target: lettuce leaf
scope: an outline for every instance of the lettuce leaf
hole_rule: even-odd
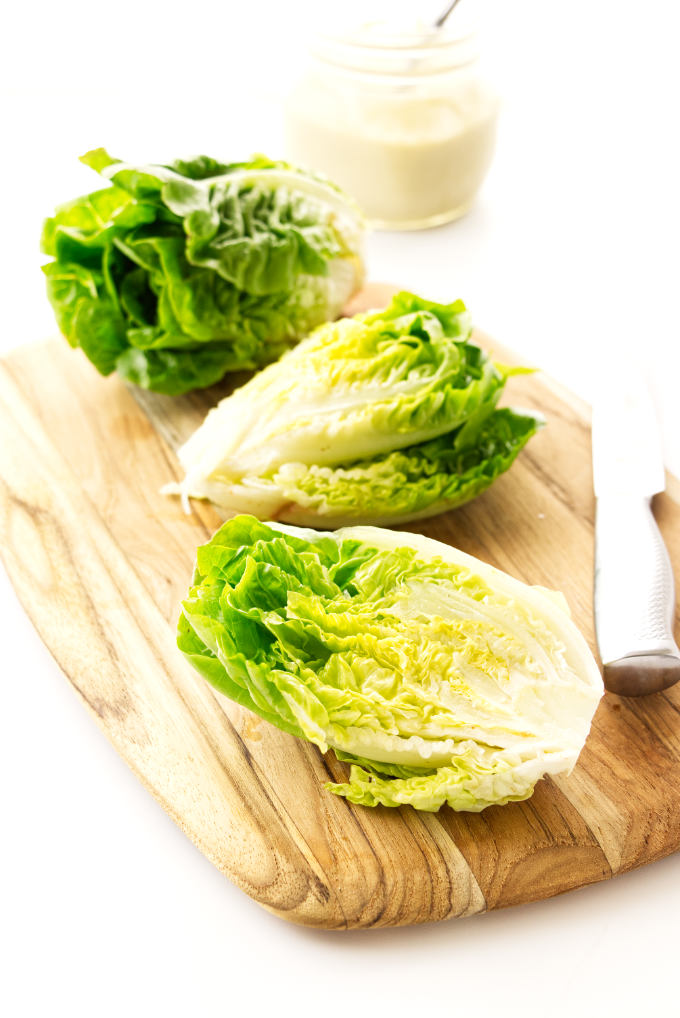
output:
[[[133,383],[172,395],[212,384],[229,371],[256,368],[271,361],[317,325],[336,315],[361,282],[363,270],[361,256],[362,224],[356,209],[344,194],[324,179],[259,155],[249,162],[226,164],[204,156],[166,166],[127,165],[98,148],[81,159],[107,179],[110,185],[62,206],[43,226],[42,249],[55,260],[45,265],[49,296],[60,328],[72,346],[81,348],[104,375],[116,370]]]
[[[329,790],[363,805],[409,805],[433,811],[446,803],[455,809],[479,811],[488,805],[526,798],[541,775],[569,772],[579,755],[603,688],[597,665],[558,597],[542,588],[532,588],[455,549],[416,535],[359,526],[324,534],[238,516],[224,524],[209,543],[198,549],[195,574],[179,620],[178,646],[195,668],[219,691],[290,734],[300,737],[352,764],[348,782],[328,785]]]
[[[292,350],[218,405],[178,453],[187,476],[178,489],[183,496],[206,497],[230,510],[312,526],[336,526],[356,522],[381,523],[405,521],[458,506],[485,490],[510,464],[543,422],[539,415],[495,408],[508,376],[517,370],[498,366],[472,341],[470,316],[461,300],[448,305],[436,304],[409,293],[399,293],[385,309],[323,325]]]
[[[469,501],[486,490],[498,476],[509,468],[519,452],[542,424],[536,416],[505,408],[492,411],[471,445],[459,440],[463,429],[422,444],[345,466],[325,467],[285,464],[275,474],[273,480],[289,504],[285,514],[286,521],[301,525],[312,525],[320,518],[327,527],[366,521],[366,503],[370,503],[370,521],[375,524],[386,523],[395,524],[453,509]]]

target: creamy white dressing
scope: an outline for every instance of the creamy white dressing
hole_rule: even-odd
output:
[[[459,41],[434,33],[411,32],[394,35],[385,25],[382,37],[374,25],[369,39],[361,29],[340,41],[337,51],[326,45],[321,57],[290,95],[286,112],[286,146],[291,160],[324,172],[352,195],[373,225],[395,228],[413,228],[440,223],[461,216],[471,204],[488,170],[494,149],[499,100],[481,77],[466,38]]]

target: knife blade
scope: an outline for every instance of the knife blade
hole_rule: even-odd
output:
[[[674,580],[668,553],[652,512],[651,497],[665,489],[665,477],[656,415],[648,390],[640,380],[624,379],[600,398],[594,405],[592,431],[593,479],[596,498],[594,599],[596,632],[606,688],[622,695],[643,695],[669,687],[680,679],[680,652],[673,636],[674,604]]]

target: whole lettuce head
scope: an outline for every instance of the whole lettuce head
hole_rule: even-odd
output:
[[[215,383],[230,371],[256,368],[271,361],[321,322],[335,317],[362,282],[362,220],[355,206],[340,190],[323,178],[260,156],[249,162],[224,164],[204,156],[166,166],[138,166],[122,163],[98,148],[81,159],[104,176],[110,185],[62,206],[43,226],[42,249],[55,260],[44,266],[48,292],[60,329],[73,347],[80,347],[103,375],[115,371],[143,388],[174,395]]]
[[[207,545],[198,548],[195,574],[179,621],[178,646],[194,667],[222,693],[287,732],[304,739],[352,764],[348,782],[326,786],[333,792],[365,806],[407,804],[433,812],[446,803],[456,810],[479,811],[487,806],[528,798],[540,776],[571,771],[584,743],[603,688],[599,670],[561,595],[525,584],[460,551],[421,536],[359,526],[326,534],[239,517],[226,522]]]
[[[303,525],[334,527],[352,523],[394,523],[431,515],[462,504],[483,491],[511,465],[520,450],[543,422],[539,415],[496,407],[510,370],[494,363],[481,348],[470,341],[471,321],[462,300],[449,305],[435,304],[409,293],[399,293],[385,309],[326,324],[215,407],[178,454],[187,476],[178,489],[183,495],[208,498],[227,509]]]

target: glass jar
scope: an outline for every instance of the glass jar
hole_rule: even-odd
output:
[[[498,104],[497,95],[481,76],[474,34],[445,30],[403,31],[376,24],[343,34],[319,34],[312,44],[310,66],[287,99],[285,121],[286,150],[290,161],[324,173],[353,196],[372,225],[380,228],[413,229],[437,225],[462,216],[470,206],[488,170],[494,150]]]

